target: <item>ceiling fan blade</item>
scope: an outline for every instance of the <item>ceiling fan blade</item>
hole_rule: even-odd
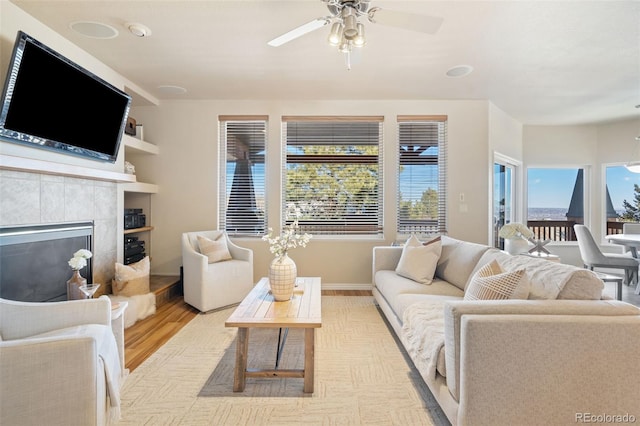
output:
[[[375,23],[420,32],[431,34],[435,34],[439,29],[443,22],[443,18],[432,16],[390,10],[386,9],[376,8],[371,15],[370,20]]]
[[[328,24],[329,20],[326,18],[317,18],[290,31],[275,38],[267,43],[269,46],[277,47],[306,34],[322,27]]]

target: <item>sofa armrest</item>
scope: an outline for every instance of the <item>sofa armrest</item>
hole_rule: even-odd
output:
[[[605,318],[620,316],[629,317],[639,317],[640,309],[628,303],[611,300],[599,300],[593,301],[573,300],[486,300],[484,301],[451,301],[446,303],[444,309],[446,373],[447,384],[452,395],[458,401],[460,397],[460,361],[462,356],[461,327],[463,318],[467,315],[484,315],[488,316],[501,315],[509,315],[513,322],[517,324],[522,315],[528,315],[551,316],[555,315],[598,316]]]
[[[377,246],[373,248],[373,260],[372,264],[373,268],[372,273],[372,279],[375,279],[376,272],[380,270],[395,270],[402,254],[403,246]]]
[[[576,315],[534,315],[466,315],[462,318],[460,344],[462,348],[460,364],[460,404],[457,418],[460,425],[539,424],[568,424],[585,422],[585,416],[599,415],[640,417],[640,406],[637,399],[640,392],[640,369],[634,368],[632,360],[637,358],[637,349],[640,345],[640,316]]]
[[[96,341],[89,337],[72,337],[66,336],[15,340],[0,342],[0,424],[41,424],[46,418],[53,419],[55,424],[95,424],[97,416],[96,403],[102,395],[98,395],[98,390],[105,385],[97,381],[104,376],[103,368],[98,358]]]
[[[0,328],[3,339],[8,340],[19,339],[54,330],[85,324],[95,324],[110,325],[111,317],[111,301],[106,295],[95,299],[91,299],[45,303],[23,302],[0,299]]]

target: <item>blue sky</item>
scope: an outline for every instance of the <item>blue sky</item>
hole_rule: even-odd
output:
[[[528,206],[535,208],[568,208],[578,169],[551,169],[539,168],[528,170]],[[634,184],[640,184],[640,174],[632,173],[622,166],[607,167],[607,183],[614,208],[617,210],[622,209],[622,203],[624,199],[632,202]],[[591,188],[592,192],[600,188]]]

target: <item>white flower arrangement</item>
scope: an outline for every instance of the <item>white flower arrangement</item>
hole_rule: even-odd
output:
[[[521,223],[513,222],[503,225],[499,231],[499,236],[505,239],[510,239],[523,238],[528,239],[534,236],[534,233],[527,227]]]
[[[84,249],[80,249],[74,253],[73,257],[68,261],[69,266],[74,270],[77,271],[83,268],[87,265],[87,259],[92,258],[92,253],[88,250]]]
[[[282,232],[279,236],[273,236],[273,229],[269,228],[267,234],[262,237],[263,240],[268,241],[270,248],[270,252],[274,254],[277,258],[281,259],[287,254],[289,250],[298,247],[305,247],[312,237],[312,235],[307,233],[301,234],[298,233],[299,229],[298,219],[302,216],[302,210],[293,203],[287,204],[286,219],[293,219],[292,223],[285,226]]]

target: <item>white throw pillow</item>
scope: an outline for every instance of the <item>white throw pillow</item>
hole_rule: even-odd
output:
[[[482,267],[475,273],[465,291],[464,300],[494,300],[517,299],[527,299],[529,291],[529,283],[524,268],[510,272],[504,272],[496,260],[494,260]]]
[[[214,241],[198,234],[197,239],[200,253],[208,257],[208,263],[213,263],[233,259],[228,249],[226,239],[221,233]]]
[[[150,268],[150,264],[149,257],[147,256],[138,262],[132,264],[126,265],[118,263],[115,264],[115,276],[112,282],[113,295],[130,296],[150,293],[150,284],[149,280]]]
[[[439,258],[440,258],[442,246],[440,236],[427,242],[423,243],[413,234],[405,244],[402,254],[395,271],[399,275],[410,279],[422,284],[431,284],[433,279]]]

